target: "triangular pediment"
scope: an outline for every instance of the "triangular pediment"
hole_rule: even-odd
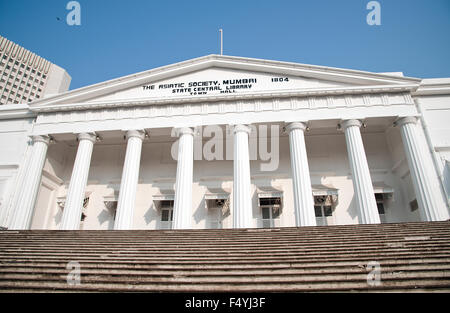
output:
[[[176,99],[193,101],[236,96],[256,96],[260,94],[275,93],[292,93],[305,91],[338,90],[372,86],[402,86],[421,83],[419,79],[376,73],[301,64],[226,56],[211,55],[174,64],[81,88],[39,100],[31,103],[30,108],[37,108],[73,105],[78,103],[91,104],[95,107],[111,105],[118,103],[129,102],[152,103],[165,100],[176,101]]]
[[[121,90],[102,96],[94,98],[89,101],[93,103],[109,101],[131,101],[184,98],[188,97],[247,94],[282,91],[292,91],[308,89],[340,87],[349,87],[353,85],[345,83],[298,76],[266,73],[261,72],[212,67],[207,69],[193,72],[158,81],[153,81],[123,90]]]

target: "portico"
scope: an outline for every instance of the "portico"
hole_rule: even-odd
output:
[[[229,205],[229,216],[220,215],[225,228],[246,228],[261,227],[262,205],[255,193],[258,187],[270,187],[280,191],[280,195],[269,195],[268,199],[279,197],[280,207],[269,216],[280,219],[279,226],[316,226],[319,210],[323,216],[330,213],[336,224],[355,223],[380,223],[380,206],[376,199],[377,183],[386,183],[395,190],[388,206],[391,222],[415,220],[433,221],[449,219],[448,209],[440,191],[431,156],[422,148],[427,146],[411,93],[419,86],[416,79],[346,70],[314,68],[298,65],[249,61],[243,66],[241,58],[211,56],[157,71],[152,71],[117,81],[102,83],[39,101],[29,107],[37,114],[32,136],[32,147],[26,172],[32,179],[24,181],[21,187],[34,191],[19,198],[12,211],[11,228],[24,229],[32,227],[56,229],[79,229],[84,209],[89,229],[141,229],[158,228],[158,221],[170,222],[174,229],[204,228],[213,208],[202,205],[207,190],[226,188],[232,192],[217,205]],[[201,96],[184,93],[173,96],[167,93],[171,88],[162,88],[160,93],[150,94],[153,89],[141,86],[180,84],[200,80],[213,82],[234,81],[241,77],[253,83],[249,90],[226,94],[216,90]],[[202,137],[202,131],[210,126],[225,130],[222,134],[223,159],[199,160],[198,152],[210,138]],[[266,161],[260,154],[261,140],[267,140],[269,148],[274,141],[279,142],[279,165],[275,170],[262,171],[260,165]],[[45,179],[53,180],[58,186],[48,194],[38,193]],[[154,205],[153,197],[173,189],[173,197],[161,198],[159,208]],[[318,205],[319,195],[312,190],[317,185],[324,186],[320,195],[329,205]],[[274,125],[279,131],[265,134],[260,130],[260,125]],[[286,87],[270,79],[279,76],[289,77]],[[31,217],[44,214],[47,218],[40,225],[34,224]],[[414,199],[408,191],[404,181],[410,181],[414,190]],[[410,201],[417,200],[419,216],[410,207]],[[107,201],[114,204],[108,212]]]

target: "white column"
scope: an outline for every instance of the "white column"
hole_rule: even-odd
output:
[[[251,182],[250,173],[249,146],[249,135],[251,131],[250,127],[243,125],[236,125],[233,130],[234,134],[234,156],[233,160],[234,168],[233,195],[233,228],[253,228],[254,224],[252,216]]]
[[[175,193],[173,217],[173,229],[187,229],[191,228],[192,214],[192,195],[193,173],[193,143],[194,131],[190,128],[181,128],[176,131],[179,137],[177,168],[175,189]]]
[[[117,208],[115,224],[114,225],[114,229],[119,230],[125,230],[132,229],[133,223],[133,216],[136,198],[136,193],[139,175],[140,163],[142,146],[142,142],[145,136],[145,131],[141,130],[129,130],[126,135],[127,139],[127,146],[125,159],[123,169]]]
[[[304,226],[316,226],[316,221],[314,207],[314,201],[312,191],[309,168],[304,135],[304,130],[306,129],[306,125],[300,122],[296,122],[288,125],[286,129],[289,133],[290,153],[294,195],[294,204],[296,224],[297,227]]]
[[[380,223],[379,213],[377,207],[371,178],[360,130],[362,123],[358,120],[347,120],[341,123],[343,129],[344,129],[348,154],[350,166],[352,174],[354,190],[354,198],[356,206],[358,210],[359,218],[359,222],[362,224],[373,224]]]
[[[32,136],[33,145],[23,184],[20,188],[21,188],[16,207],[14,209],[13,215],[9,229],[28,229],[30,228],[36,201],[39,190],[42,174],[43,167],[45,162],[47,152],[50,139],[48,136]]]
[[[443,201],[438,201],[438,188],[433,188],[432,175],[434,171],[431,157],[426,150],[427,144],[420,135],[417,123],[417,118],[413,117],[400,118],[395,124],[399,125],[405,152],[409,167],[421,218],[424,221],[440,221],[450,219],[449,213]]]
[[[90,166],[91,157],[94,143],[96,139],[96,135],[92,133],[80,133],[78,136],[79,143],[71,178],[68,192],[62,217],[60,229],[63,230],[78,230],[80,226],[80,217],[81,219],[83,201],[85,196],[85,192]]]

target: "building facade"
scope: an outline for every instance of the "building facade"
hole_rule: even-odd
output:
[[[400,73],[377,73],[248,58],[210,55],[38,99],[26,104],[13,104],[0,107],[0,225],[9,229],[165,229],[283,227],[449,220],[449,212],[450,106],[450,79],[421,79],[405,77]]]
[[[71,78],[65,70],[58,66],[7,39],[7,38],[0,36],[0,105],[9,104],[28,103],[36,99],[40,99],[51,94],[56,94],[67,91],[69,88]]]

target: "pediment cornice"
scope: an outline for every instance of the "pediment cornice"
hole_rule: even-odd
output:
[[[296,91],[268,92],[261,92],[249,94],[222,95],[199,97],[192,98],[192,97],[169,98],[129,101],[112,101],[89,103],[91,102],[74,103],[51,105],[38,105],[30,106],[30,110],[34,112],[76,111],[81,110],[91,110],[108,108],[127,107],[150,106],[156,106],[172,104],[200,103],[251,100],[274,98],[309,97],[322,97],[326,96],[378,94],[411,92],[417,89],[417,85],[411,84],[408,85],[372,86],[359,87],[333,88],[315,89]]]
[[[420,79],[345,69],[285,62],[217,55],[210,55],[157,68],[92,85],[45,98],[30,103],[30,109],[37,112],[44,111],[73,110],[102,108],[108,106],[153,105],[178,102],[184,103],[188,102],[221,101],[243,99],[253,99],[269,97],[279,97],[323,95],[358,93],[391,92],[410,90],[416,90],[421,81]],[[93,99],[122,90],[178,76],[214,67],[219,68],[306,77],[349,84],[354,86],[349,87],[304,89],[275,92],[258,92],[247,94],[205,96],[149,100],[141,99],[134,101],[112,101],[104,102],[92,101]]]

